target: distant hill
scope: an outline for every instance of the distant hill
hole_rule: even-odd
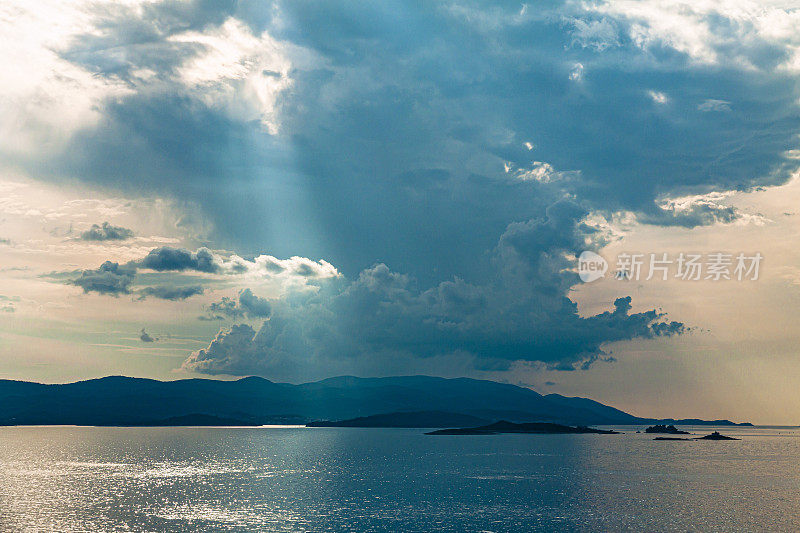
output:
[[[298,385],[272,382],[263,378],[251,377],[230,381],[195,379],[168,381],[112,376],[73,383],[51,385],[18,381],[0,380],[0,425],[39,425],[62,424],[89,425],[141,425],[187,415],[207,415],[251,424],[301,424],[323,420],[342,420],[401,412],[439,412],[460,414],[492,421],[503,419],[515,422],[546,422],[575,425],[632,424],[698,424],[711,423],[697,420],[662,420],[638,417],[588,399],[552,395],[543,396],[530,389],[491,381],[462,378],[449,379],[425,376],[411,376],[376,378],[337,377]],[[712,421],[717,425],[731,425],[730,421]]]

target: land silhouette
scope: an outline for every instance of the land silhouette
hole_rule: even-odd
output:
[[[519,434],[618,434],[620,433],[612,430],[605,430],[581,426],[575,427],[558,424],[548,423],[515,423],[503,420],[490,424],[482,426],[467,428],[461,428],[443,429],[425,433],[428,435],[490,435],[514,433]]]
[[[499,420],[514,422],[541,422],[575,426],[655,424],[710,425],[735,425],[729,420],[669,419],[663,420],[639,417],[589,399],[555,394],[542,395],[531,389],[492,381],[463,378],[450,379],[425,376],[408,376],[377,378],[338,377],[302,384],[277,383],[258,377],[248,377],[233,381],[194,379],[169,381],[114,376],[65,384],[46,384],[0,379],[0,425],[198,425],[201,416],[216,417],[219,425],[304,424],[313,423],[365,427],[466,427]]]

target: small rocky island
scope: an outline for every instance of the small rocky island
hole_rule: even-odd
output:
[[[543,423],[539,422],[527,423],[515,423],[502,420],[491,424],[476,427],[444,429],[426,433],[426,435],[490,435],[515,433],[528,434],[620,434],[612,430],[604,430],[581,426],[575,427],[552,423]]]
[[[705,440],[740,440],[740,439],[723,435],[716,431],[712,433],[701,437],[688,438],[674,437],[666,437],[660,436],[652,439],[658,441],[682,441]]]
[[[714,433],[701,437],[698,437],[697,440],[741,440],[736,438],[723,435],[716,431],[712,432]]]
[[[680,430],[673,425],[655,425],[649,427],[645,429],[645,433],[670,434],[690,434],[686,431]]]

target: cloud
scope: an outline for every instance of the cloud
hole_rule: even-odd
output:
[[[315,261],[308,258],[296,256],[282,260],[270,255],[259,255],[251,261],[234,254],[223,264],[223,270],[231,274],[247,274],[254,277],[282,279],[301,278],[307,281],[336,277],[340,275],[336,267],[324,260]]]
[[[577,172],[561,172],[554,169],[549,163],[540,161],[532,161],[530,165],[526,168],[520,168],[513,171],[510,165],[506,166],[506,172],[511,174],[520,180],[525,181],[533,180],[542,183],[550,183],[554,181],[568,179],[575,176]]]
[[[588,317],[579,316],[576,304],[563,295],[577,277],[570,270],[570,251],[599,237],[594,230],[576,222],[581,207],[566,199],[549,208],[546,218],[510,226],[494,251],[500,276],[491,283],[479,285],[456,278],[422,290],[412,277],[378,264],[361,272],[356,279],[331,278],[319,283],[317,291],[296,292],[270,302],[271,314],[258,330],[247,324],[235,324],[230,331],[221,331],[207,348],[194,352],[183,364],[184,369],[211,374],[300,376],[312,366],[336,372],[344,364],[379,360],[427,358],[460,354],[471,357],[477,367],[508,368],[514,361],[539,361],[559,369],[586,368],[597,360],[610,360],[601,345],[614,341],[684,333],[684,324],[668,321],[662,313],[652,310],[632,314],[631,297],[617,298],[613,310]],[[230,299],[226,303],[233,311],[228,315],[235,318],[240,312]]]
[[[569,18],[565,20],[572,29],[571,33],[572,39],[571,44],[574,46],[580,46],[586,48],[592,48],[597,51],[601,52],[607,49],[622,45],[620,40],[619,31],[612,19],[607,18],[593,19]]]
[[[73,272],[53,272],[50,276],[60,281],[67,277],[67,283],[81,287],[85,293],[93,292],[114,296],[131,293],[138,278],[158,284],[137,289],[138,300],[144,300],[150,297],[166,300],[183,300],[204,293],[205,289],[203,285],[223,282],[242,283],[254,282],[259,283],[276,282],[278,288],[298,290],[315,290],[316,284],[323,280],[336,278],[340,275],[334,266],[324,260],[316,261],[303,257],[294,256],[289,259],[279,259],[270,255],[260,255],[249,261],[235,254],[221,255],[206,248],[199,248],[195,251],[167,246],[150,249],[145,257],[122,264],[111,261],[104,262],[98,269],[84,269],[76,280]],[[208,307],[208,315],[200,318],[211,320],[222,320],[225,316],[235,318],[239,317],[262,318],[269,316],[270,304],[266,299],[257,296],[248,288],[242,288],[238,295],[238,302],[226,297]],[[202,273],[206,276],[191,276],[193,283],[188,286],[180,273],[189,271]],[[150,269],[159,274],[148,273]]]
[[[223,320],[227,318],[237,319],[244,316],[244,311],[237,304],[236,299],[225,296],[218,301],[212,303],[205,307],[206,314],[198,317],[201,320]]]
[[[569,74],[569,79],[576,82],[580,82],[582,80],[584,67],[581,63],[576,63],[572,69]],[[531,149],[533,148],[528,148]]]
[[[725,3],[701,2],[689,6],[678,0],[646,0],[641,2],[625,1],[592,3],[585,6],[595,16],[613,17],[619,23],[626,38],[636,47],[657,54],[672,50],[697,65],[740,68],[760,71],[793,70],[799,66],[800,39],[796,32],[800,17],[795,9],[744,0]]]
[[[139,339],[143,342],[148,343],[156,342],[159,339],[153,337],[146,332],[145,328],[141,328]]]
[[[14,304],[22,299],[16,296],[12,297],[3,295],[0,295],[0,312],[12,313],[16,312],[16,308]]]
[[[268,301],[253,294],[250,288],[246,288],[239,292],[239,300],[240,306],[249,317],[268,317],[271,311],[270,305]]]
[[[316,261],[304,257],[294,256],[288,259],[279,259],[270,255],[260,255],[249,261],[235,254],[229,254],[225,257],[204,247],[199,248],[195,251],[169,246],[161,246],[150,250],[143,258],[130,261],[124,266],[134,271],[144,269],[159,272],[182,272],[191,271],[216,275],[220,277],[245,275],[257,278],[273,278],[303,280],[307,282],[317,279],[336,277],[339,273],[336,268],[325,260]]]
[[[797,56],[796,14],[776,8],[755,9],[743,1],[724,8],[711,3],[686,8],[681,2],[555,2],[522,12],[515,6],[473,4],[317,7],[303,2],[277,2],[257,10],[235,3],[175,5],[164,1],[136,7],[91,4],[59,48],[47,54],[60,65],[91,74],[92,83],[125,87],[125,92],[93,93],[92,110],[102,118],[71,133],[65,148],[9,160],[51,180],[71,177],[108,187],[171,196],[196,204],[198,214],[215,225],[211,237],[241,250],[267,250],[278,256],[322,257],[351,277],[378,260],[431,284],[456,275],[470,278],[488,273],[487,253],[508,224],[537,218],[564,191],[599,211],[629,211],[656,217],[660,196],[741,189],[784,182],[797,165],[783,155],[796,145],[798,91],[790,67]],[[720,122],[706,102],[737,102]],[[506,175],[505,167],[522,170],[520,183]],[[670,105],[654,105],[649,90],[663,103],[669,94]]]
[[[0,127],[4,133],[0,138],[0,150],[12,156],[33,154],[48,147],[62,149],[69,136],[83,127],[97,123],[102,114],[98,107],[104,98],[129,93],[131,89],[119,80],[93,76],[90,71],[59,55],[58,48],[71,39],[77,28],[86,27],[88,22],[85,7],[75,3],[50,2],[33,5],[26,2],[11,1],[0,7],[0,49],[5,50],[2,59],[6,67],[0,75],[0,85],[3,89],[0,98]]]
[[[138,267],[160,271],[179,271],[192,270],[200,272],[215,273],[220,270],[220,266],[216,259],[210,250],[206,248],[200,248],[195,252],[184,249],[165,246],[151,250],[148,255],[136,263]]]
[[[120,265],[116,262],[106,261],[98,269],[89,269],[83,270],[78,278],[71,282],[73,284],[82,288],[85,293],[95,292],[101,294],[111,295],[116,297],[122,294],[128,294],[131,292],[130,288],[134,281],[135,273],[135,269],[125,265]]]
[[[138,276],[148,280],[155,276],[157,285],[144,287],[137,291],[139,301],[151,297],[167,300],[181,300],[204,293],[204,284],[216,283],[225,280],[235,283],[258,282],[276,282],[278,287],[313,290],[318,281],[339,277],[339,273],[334,266],[323,260],[317,261],[297,256],[282,260],[266,254],[247,260],[235,254],[220,255],[206,248],[199,248],[194,252],[181,248],[163,246],[150,250],[143,258],[130,261],[124,264],[107,261],[97,269],[84,269],[77,279],[70,279],[68,283],[82,287],[85,292],[95,292],[114,296],[131,293]],[[247,316],[253,318],[269,316],[269,302],[257,296],[248,288],[242,288],[239,293],[237,302],[227,297],[209,307],[207,319],[220,319],[224,316],[234,317]],[[187,286],[179,273],[188,272],[200,272],[206,276],[191,276],[193,284]],[[56,279],[71,278],[72,272],[53,273]],[[147,273],[142,271],[152,270],[160,274]]]
[[[586,318],[579,317],[575,306],[565,298],[542,305],[527,298],[504,301],[508,294],[499,294],[458,281],[444,283],[437,288],[421,292],[413,288],[413,281],[391,271],[383,264],[362,272],[357,280],[339,289],[304,298],[297,302],[283,301],[273,303],[272,316],[257,330],[246,324],[236,324],[228,331],[222,330],[206,348],[194,352],[183,364],[184,369],[208,374],[269,375],[296,379],[312,368],[335,373],[343,364],[397,358],[425,358],[455,354],[471,355],[479,365],[507,369],[513,361],[544,361],[554,368],[573,369],[576,365],[586,368],[599,358],[609,359],[599,346],[604,342],[682,333],[685,327],[681,323],[667,322],[659,312],[629,313],[630,298],[615,301],[615,310]]]
[[[704,112],[720,112],[731,111],[731,102],[723,100],[715,99],[707,99],[698,105],[697,109]]]
[[[90,229],[85,231],[80,234],[80,239],[86,241],[108,241],[125,240],[133,237],[134,235],[133,231],[123,227],[110,225],[108,222],[103,222],[102,225],[93,224]]]
[[[653,100],[654,103],[661,104],[665,104],[669,102],[669,97],[664,93],[659,91],[649,90],[647,93],[649,97]]]
[[[145,287],[137,291],[141,299],[148,297],[153,297],[166,300],[183,300],[193,296],[203,294],[205,289],[200,285],[193,285],[189,286],[182,286],[178,287],[168,286],[161,286]]]
[[[253,342],[255,335],[255,331],[250,325],[244,324],[234,325],[228,332],[220,331],[211,343],[207,349],[202,349],[194,353],[191,358],[184,363],[184,368],[206,372],[211,368],[235,369],[241,367],[237,360],[240,356],[247,358],[249,353],[253,352]]]
[[[271,312],[271,306],[268,300],[255,295],[250,288],[246,288],[239,291],[238,298],[238,305],[236,300],[227,296],[222,298],[220,301],[212,303],[206,307],[207,314],[199,317],[202,320],[222,320],[226,318],[238,319],[243,317],[256,318],[265,318],[269,316]]]
[[[743,223],[750,222],[757,224],[764,224],[764,217],[757,214],[744,213],[733,206],[725,205],[725,200],[731,193],[712,192],[704,195],[693,195],[662,200],[658,205],[658,211],[648,212],[637,217],[638,222],[667,226],[677,226],[689,228],[719,223],[726,224],[737,222]]]

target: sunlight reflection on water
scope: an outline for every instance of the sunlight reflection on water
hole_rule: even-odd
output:
[[[88,531],[119,529],[138,531],[339,531],[428,530],[471,531],[602,530],[800,530],[800,472],[797,461],[800,444],[795,428],[727,428],[722,431],[743,438],[732,442],[657,442],[628,428],[624,435],[518,435],[429,437],[420,430],[321,428],[130,428],[0,427],[0,530]]]

